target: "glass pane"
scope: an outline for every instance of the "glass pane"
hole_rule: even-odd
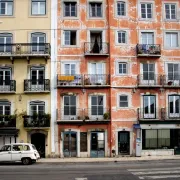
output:
[[[65,106],[69,106],[70,104],[69,105],[70,97],[66,96],[64,98],[64,104]]]
[[[65,66],[65,75],[70,75],[70,65],[69,64],[65,64],[64,68]]]
[[[98,106],[98,115],[103,115],[104,113],[104,111],[103,106]]]
[[[169,105],[170,113],[173,113],[173,98],[174,100],[173,96],[169,96]]]
[[[97,112],[97,106],[91,106],[91,115],[97,115],[98,110]]]
[[[70,105],[76,105],[76,96],[70,96]]]
[[[36,114],[37,114],[37,106],[35,105],[31,105],[31,113],[30,111],[31,115]]]
[[[13,13],[13,2],[8,2],[7,5],[7,15],[12,15]]]
[[[71,106],[70,109],[70,115],[76,115],[76,106]]]
[[[45,106],[43,105],[39,105],[38,108],[38,113],[39,115],[43,115],[45,112]]]
[[[1,104],[0,109],[0,115],[3,115],[3,106]],[[1,120],[1,119],[0,118],[0,120]]]
[[[103,96],[98,96],[98,105],[103,105]]]
[[[70,115],[70,110],[69,106],[64,106],[64,115]]]
[[[38,2],[32,2],[32,14],[38,14]]]
[[[175,113],[179,113],[179,96],[175,96]]]
[[[96,96],[92,96],[91,99],[91,105],[97,105],[97,97]]]
[[[46,5],[46,2],[40,2],[40,14],[43,15],[45,14],[45,11],[46,7],[45,9]]]
[[[11,114],[10,111],[10,106],[5,106],[5,115],[10,115]]]

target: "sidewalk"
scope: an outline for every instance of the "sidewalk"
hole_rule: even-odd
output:
[[[97,162],[113,162],[130,161],[141,161],[158,160],[180,160],[180,155],[175,155],[177,156],[155,156],[139,157],[124,157],[108,158],[51,158],[41,159],[37,162],[42,163],[80,163]]]

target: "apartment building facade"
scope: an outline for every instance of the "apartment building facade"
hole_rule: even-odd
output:
[[[180,132],[179,127],[180,114],[179,105],[180,101],[179,96],[179,87],[180,89],[179,77],[180,43],[179,45],[180,31],[179,15],[180,4],[178,0],[110,0],[106,1],[100,0],[65,0],[61,1],[56,1],[58,10],[54,13],[55,17],[54,27],[57,27],[57,52],[56,56],[57,60],[54,66],[54,72],[56,72],[56,89],[53,93],[57,100],[53,100],[57,106],[56,118],[58,126],[58,144],[60,157],[97,157],[127,155],[136,155],[136,145],[140,146],[140,155],[165,154],[178,154],[180,146]]]
[[[51,115],[50,78],[51,73],[50,58],[51,50],[50,46],[51,36],[51,0],[25,0],[21,1],[17,0],[2,0],[0,3],[0,146],[6,143],[21,142],[27,142],[35,144],[42,157],[46,157],[52,154],[51,153]]]

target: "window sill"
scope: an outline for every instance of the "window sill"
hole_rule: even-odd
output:
[[[139,18],[139,21],[155,21],[155,19],[153,18]]]
[[[103,17],[88,17],[88,20],[105,20],[105,18]]]
[[[125,77],[126,76],[127,77],[131,75],[127,74],[115,74],[116,76],[121,77]]]
[[[115,46],[129,46],[129,44],[125,43],[116,43]]]
[[[15,18],[15,16],[13,15],[0,15],[0,18]]]
[[[62,45],[61,48],[80,48],[80,46],[76,45]]]
[[[61,18],[64,20],[79,20],[79,17],[73,17],[69,16],[69,17],[62,16]]]
[[[180,47],[176,47],[170,48],[172,47],[164,47],[164,50],[180,50]]]
[[[176,19],[164,19],[164,22],[179,22],[180,20]]]
[[[116,15],[115,17],[119,19],[128,19],[128,16],[124,16]]]
[[[132,107],[117,107],[117,110],[128,110]]]
[[[29,18],[48,18],[48,15],[29,15]]]

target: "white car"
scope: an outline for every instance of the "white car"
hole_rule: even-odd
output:
[[[36,148],[33,144],[25,143],[14,143],[12,144],[6,144],[1,148],[0,153],[0,162],[16,162],[20,161],[23,163],[21,164],[27,165],[33,163],[34,163],[41,157],[36,149]]]

